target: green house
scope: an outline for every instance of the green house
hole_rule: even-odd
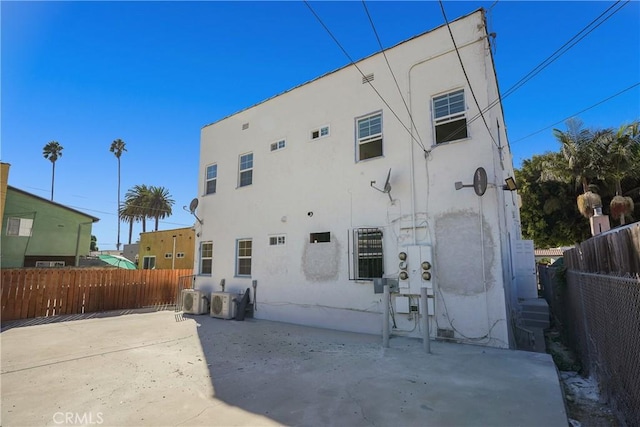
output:
[[[89,255],[92,224],[100,219],[13,187],[7,185],[5,203],[2,221],[0,268],[76,266],[79,256]]]

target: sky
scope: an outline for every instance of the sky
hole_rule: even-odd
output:
[[[56,164],[54,200],[99,218],[92,231],[101,250],[115,249],[117,238],[117,158],[108,150],[113,139],[124,139],[127,150],[121,157],[121,198],[135,184],[166,186],[175,202],[172,215],[160,222],[160,230],[192,226],[195,218],[183,209],[198,193],[200,134],[202,127],[328,72],[351,63],[302,1],[166,2],[61,2],[1,1],[0,5],[1,23],[1,161],[11,164],[8,184],[41,197],[50,198],[52,165],[41,153],[47,142],[57,140],[65,149]],[[564,129],[563,120],[577,115],[588,128],[617,127],[640,117],[640,1],[543,1],[444,1],[444,7],[449,21],[485,7],[490,31],[496,33],[493,57],[502,95],[610,7],[614,14],[503,101],[504,115],[515,167],[534,155],[559,150],[550,126]],[[445,24],[438,1],[368,1],[366,5],[384,48]],[[380,51],[379,46],[361,1],[310,2],[311,6],[355,61]],[[121,224],[120,242],[128,243],[128,224]],[[142,228],[134,226],[134,243]]]

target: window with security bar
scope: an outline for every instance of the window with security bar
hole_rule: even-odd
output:
[[[464,94],[464,88],[442,95],[433,98],[433,112],[435,131],[435,140],[437,144],[463,139],[468,137],[465,101]]]
[[[355,254],[354,255],[355,279],[366,279],[381,278],[384,272],[383,253],[383,244],[382,240],[383,236],[382,230],[375,228],[359,228],[354,231],[353,241]]]

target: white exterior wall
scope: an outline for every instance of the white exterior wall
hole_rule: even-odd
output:
[[[514,174],[500,104],[484,115],[496,141],[495,145],[480,118],[469,125],[467,139],[435,146],[431,106],[431,97],[464,87],[467,121],[478,113],[446,27],[441,27],[386,51],[401,89],[410,106],[417,133],[429,152],[425,154],[368,84],[362,84],[362,75],[350,65],[201,129],[199,202],[198,215],[204,222],[196,225],[197,239],[195,271],[199,271],[200,241],[213,241],[213,274],[197,276],[196,285],[218,291],[221,278],[226,280],[226,291],[241,292],[258,280],[256,317],[358,332],[381,333],[382,294],[374,294],[372,282],[349,280],[349,231],[358,227],[377,227],[383,230],[385,277],[399,274],[397,254],[410,244],[433,246],[435,310],[430,335],[437,336],[436,328],[453,330],[457,340],[506,348],[510,344],[507,315],[512,286],[510,239],[519,238],[518,217],[515,194],[501,190],[505,178]],[[482,13],[476,12],[450,24],[479,105],[485,106],[497,97],[497,86]],[[375,74],[374,85],[408,128],[413,127],[382,54],[376,54],[357,63],[364,74]],[[356,118],[382,110],[383,126],[383,156],[356,163]],[[236,240],[243,238],[253,239],[252,278],[235,277]],[[253,185],[237,189],[239,155],[253,151]],[[483,197],[476,196],[472,188],[454,189],[456,180],[470,185],[477,167],[485,167],[490,185]],[[394,333],[420,336],[417,318],[398,313]],[[218,164],[217,193],[205,195],[206,165]],[[393,201],[370,186],[372,180],[381,189],[390,168]],[[331,243],[309,244],[309,233],[331,232]],[[330,136],[311,141],[310,130],[329,124]],[[269,246],[269,235],[286,234],[285,246]],[[286,149],[270,152],[270,143],[286,138]]]

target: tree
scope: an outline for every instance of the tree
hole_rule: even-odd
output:
[[[55,169],[55,164],[58,159],[62,156],[62,152],[63,148],[57,141],[51,141],[43,147],[43,154],[44,158],[50,160],[52,163],[52,173],[51,196],[51,201],[53,201],[54,191]]]
[[[143,184],[144,185],[136,185],[127,191],[125,198],[125,203],[124,207],[128,216],[141,221],[143,232],[146,232],[146,218],[150,216],[148,213],[149,200],[150,192],[150,188]],[[130,227],[132,227],[132,223],[130,221]]]
[[[116,139],[111,143],[110,150],[116,156],[118,163],[118,183],[117,188],[118,196],[117,194],[118,208],[118,214],[117,237],[117,241],[116,245],[118,251],[120,248],[120,225],[121,219],[119,215],[121,206],[120,201],[120,189],[121,177],[120,170],[121,164],[120,159],[123,152],[127,151],[125,147],[125,142],[120,139]]]
[[[564,158],[569,170],[576,181],[576,188],[582,185],[583,193],[589,192],[589,180],[595,176],[592,137],[592,133],[583,128],[583,122],[575,117],[566,121],[567,131],[562,131],[558,129],[553,129],[553,134],[557,140],[561,145],[560,152]]]
[[[159,219],[163,219],[171,215],[174,202],[169,193],[168,188],[151,186],[148,202],[148,217],[155,219],[155,231],[158,231],[159,223]]]
[[[131,244],[132,239],[133,227],[134,222],[140,220],[139,210],[133,205],[126,202],[120,207],[119,216],[121,219],[129,224],[128,244]]]
[[[90,247],[90,251],[99,251],[99,249],[97,246],[97,238],[95,235],[91,235]]]

